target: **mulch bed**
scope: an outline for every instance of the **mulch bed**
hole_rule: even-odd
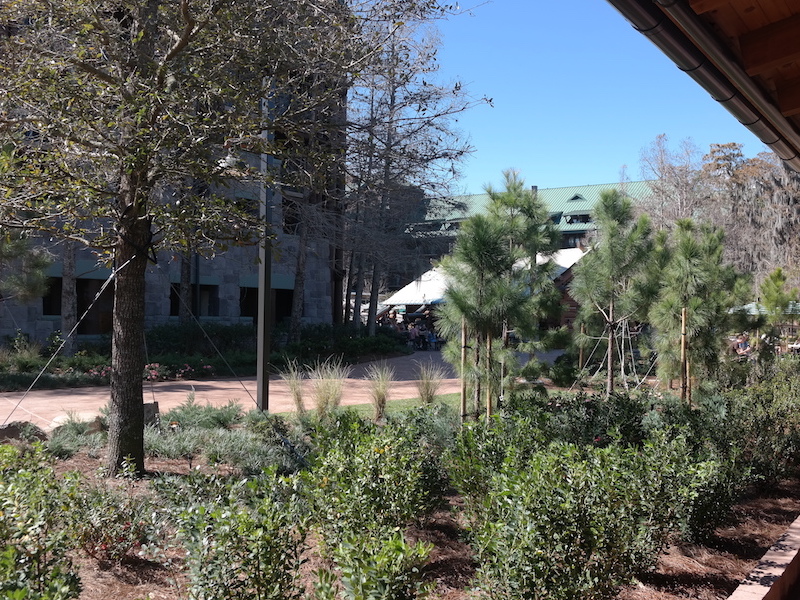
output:
[[[707,545],[679,544],[668,547],[658,562],[657,567],[639,582],[622,590],[617,600],[723,600],[731,594],[769,548],[786,530],[800,512],[800,479],[789,479],[772,488],[754,488],[735,508],[732,523],[718,529]],[[423,524],[409,529],[408,535],[411,540],[424,540],[435,545],[424,572],[426,579],[434,584],[433,600],[466,600],[470,598],[470,582],[477,566],[456,513],[443,507]],[[156,564],[139,560],[131,560],[115,566],[99,564],[92,559],[78,558],[83,589],[80,600],[132,600],[144,598],[155,600],[181,600],[186,596],[174,584],[182,579],[180,575]],[[71,459],[59,462],[58,471],[78,470],[91,478],[95,477],[101,461],[81,453]],[[147,466],[152,472],[171,473],[189,473],[188,461],[170,460],[150,460]],[[458,505],[459,497],[450,497],[450,505]]]

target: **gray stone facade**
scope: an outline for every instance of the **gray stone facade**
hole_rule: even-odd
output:
[[[199,321],[229,324],[253,322],[258,290],[258,248],[254,246],[232,246],[212,257],[191,257],[191,282],[196,299],[192,308],[199,309]],[[47,244],[56,260],[48,271],[53,283],[47,296],[22,305],[11,298],[0,301],[0,346],[20,330],[32,340],[43,343],[54,331],[62,329],[60,309],[61,250],[57,240]],[[178,285],[180,281],[181,255],[162,251],[158,253],[156,262],[148,265],[146,276],[146,327],[177,321]],[[307,323],[329,323],[332,319],[331,301],[332,287],[328,243],[313,240],[307,258],[303,321]],[[273,243],[272,286],[276,322],[288,317],[294,285],[297,244],[297,237],[281,231],[280,205],[273,205],[271,220],[277,237]],[[89,249],[80,249],[76,257],[76,275],[78,283],[79,319],[111,273],[110,268],[101,264]],[[111,295],[104,295],[96,302],[79,329],[79,339],[110,332],[111,318]]]

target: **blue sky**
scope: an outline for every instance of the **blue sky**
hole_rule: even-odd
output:
[[[501,188],[503,169],[516,168],[528,184],[544,188],[619,182],[625,166],[628,180],[641,180],[640,155],[660,134],[666,134],[673,149],[689,137],[704,154],[712,143],[743,143],[745,156],[755,156],[766,147],[633,27],[605,0],[493,0],[439,24],[443,43],[439,56],[441,81],[462,80],[472,95],[493,97],[493,107],[482,105],[460,116],[457,126],[470,140],[476,151],[464,164],[459,193],[480,193],[487,182]]]

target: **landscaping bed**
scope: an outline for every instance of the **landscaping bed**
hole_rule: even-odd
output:
[[[494,417],[460,424],[457,411],[437,400],[386,413],[375,398],[374,415],[338,407],[342,386],[316,386],[315,409],[284,416],[244,410],[234,403],[218,408],[188,401],[145,430],[145,478],[125,467],[115,479],[101,476],[105,450],[102,420],[91,425],[68,421],[42,447],[0,448],[0,541],[0,581],[10,573],[24,587],[60,586],[67,592],[52,599],[117,597],[342,600],[434,598],[440,600],[623,600],[727,597],[800,512],[795,451],[800,439],[800,399],[793,364],[790,371],[781,371],[767,383],[684,402],[656,391],[602,395],[519,390]],[[31,564],[46,564],[45,570],[30,571]]]
[[[713,538],[705,545],[684,543],[670,547],[661,555],[656,569],[639,582],[624,589],[618,595],[618,600],[722,600],[728,597],[755,566],[763,555],[800,513],[800,479],[785,479],[773,488],[752,488],[744,499],[733,508],[734,522],[717,529]],[[433,544],[434,548],[424,569],[425,579],[436,584],[432,599],[445,600],[466,600],[470,598],[470,583],[477,565],[472,549],[465,539],[465,533],[456,513],[449,508],[457,508],[462,500],[457,496],[449,496],[448,507],[436,510],[422,525],[410,528],[408,536],[412,541],[423,540]],[[132,559],[117,565],[101,565],[91,559],[83,558],[78,560],[83,588],[80,600],[134,600],[142,598],[157,600],[181,600],[186,597],[173,583],[175,574],[152,562]],[[58,472],[79,471],[89,477],[95,476],[101,461],[82,452],[58,464]],[[185,460],[149,459],[147,468],[158,473],[188,474],[190,468]],[[307,578],[312,578],[310,565],[306,570]]]

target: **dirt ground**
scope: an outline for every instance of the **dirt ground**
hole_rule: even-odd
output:
[[[668,547],[661,557],[655,570],[636,584],[621,590],[617,600],[721,600],[727,598],[754,567],[763,555],[800,513],[800,479],[790,479],[771,489],[755,489],[734,509],[734,522],[717,530],[712,540],[706,545],[681,544]],[[439,510],[422,526],[411,528],[408,533],[410,540],[424,540],[435,545],[424,571],[426,579],[434,584],[433,600],[467,600],[474,597],[469,592],[476,565],[457,515],[458,496],[447,500],[450,505]],[[136,560],[117,566],[102,565],[91,559],[77,557],[83,588],[80,600],[138,600],[180,600],[186,596],[175,586],[176,574],[153,563]],[[58,471],[77,470],[93,478],[100,463],[99,459],[80,454],[59,464]],[[153,472],[186,473],[189,467],[185,461],[151,460],[146,467]],[[322,563],[310,555],[302,578],[308,583],[312,578],[311,571]]]

